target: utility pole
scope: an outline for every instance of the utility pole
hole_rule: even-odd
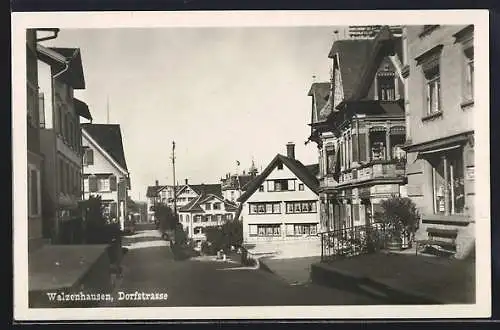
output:
[[[174,194],[174,215],[177,220],[177,215],[176,196],[176,189],[175,170],[175,141],[173,141],[172,144],[172,156],[171,156],[173,168],[173,176]]]

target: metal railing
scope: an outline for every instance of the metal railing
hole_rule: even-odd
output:
[[[374,253],[386,248],[387,242],[387,232],[385,227],[383,224],[375,223],[370,225],[356,226],[348,228],[343,228],[331,231],[320,233],[321,241],[321,261],[323,262],[343,258],[351,257],[364,254]]]

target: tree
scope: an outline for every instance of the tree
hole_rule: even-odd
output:
[[[175,230],[176,227],[178,223],[177,218],[174,214],[172,210],[167,206],[162,204],[159,204],[155,206],[154,210],[155,214],[155,218],[159,221],[159,229],[163,232],[167,231],[168,230]]]
[[[127,212],[130,213],[139,213],[140,211],[140,205],[133,200],[130,196],[127,196]]]

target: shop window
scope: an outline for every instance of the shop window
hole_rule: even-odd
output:
[[[445,153],[434,155],[429,160],[432,166],[433,209],[435,214],[463,214],[465,207],[464,182],[464,166],[462,152],[462,148],[458,148]]]

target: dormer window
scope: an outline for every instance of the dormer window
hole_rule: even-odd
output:
[[[283,163],[282,162],[278,162],[277,167],[278,170],[283,170]]]
[[[395,75],[394,71],[382,71],[377,74],[378,98],[381,101],[392,101],[396,99]]]

